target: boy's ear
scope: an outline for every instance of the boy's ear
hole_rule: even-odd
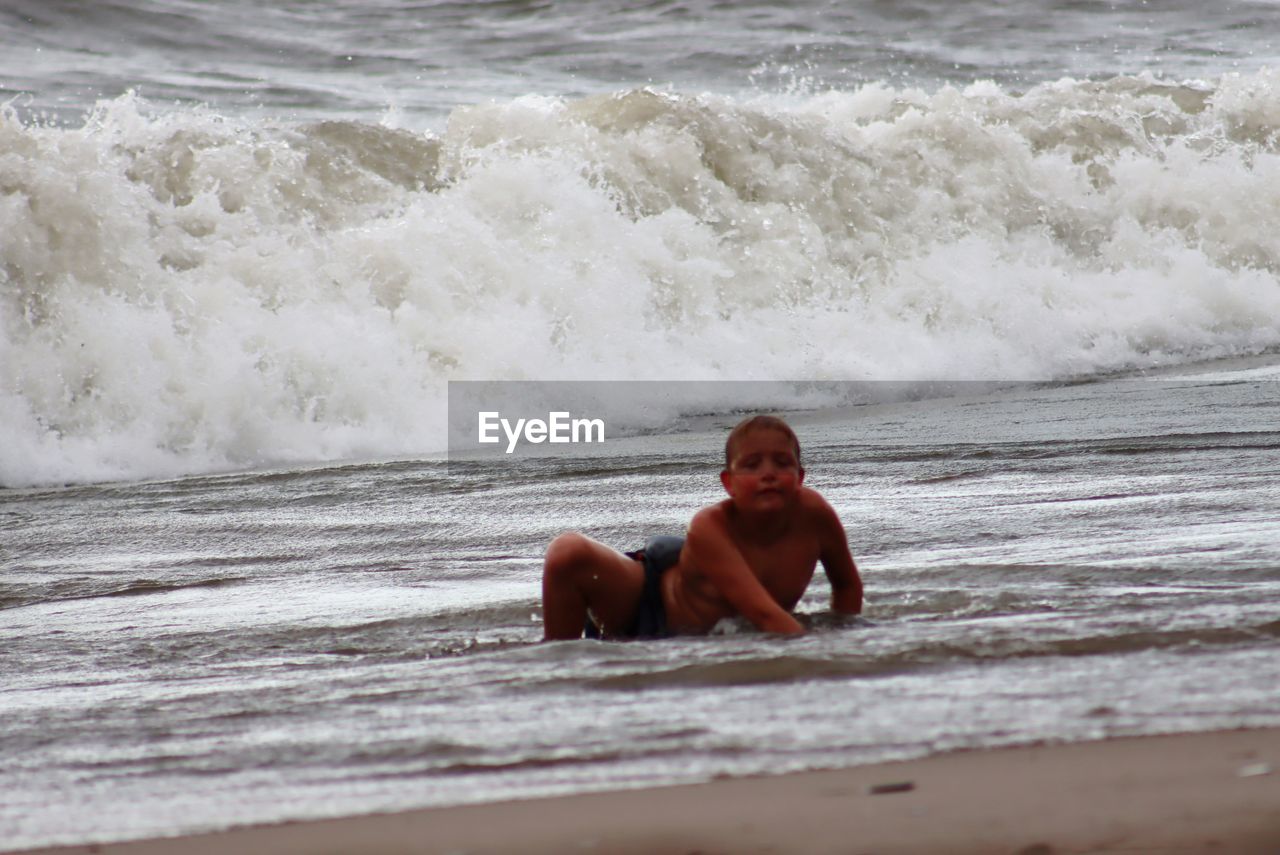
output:
[[[726,468],[720,472],[720,478],[722,485],[726,491],[726,492],[731,494],[730,487],[730,478],[731,476],[729,470]]]
[[[798,467],[798,473],[799,477],[798,479],[798,483],[803,484],[805,473],[804,467]]]

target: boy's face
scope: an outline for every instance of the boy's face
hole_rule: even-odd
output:
[[[800,466],[792,440],[780,431],[760,428],[744,434],[735,444],[730,465],[721,474],[721,481],[736,506],[741,510],[755,513],[783,510],[792,504],[803,481],[804,471]]]

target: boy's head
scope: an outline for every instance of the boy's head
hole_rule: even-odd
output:
[[[756,431],[774,431],[784,436],[793,447],[797,465],[801,465],[801,453],[798,438],[792,428],[780,418],[768,415],[757,415],[740,421],[730,432],[725,443],[725,469],[731,469],[741,441],[749,434]]]

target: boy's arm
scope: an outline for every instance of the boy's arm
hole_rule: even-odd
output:
[[[835,510],[824,500],[818,514],[820,549],[819,557],[831,588],[831,608],[836,612],[855,615],[861,613],[863,600],[863,589],[862,582],[849,548],[845,531]]]
[[[685,545],[694,564],[736,610],[761,631],[785,634],[800,634],[804,632],[803,624],[779,605],[756,577],[730,537],[723,521],[713,508],[704,510],[695,516],[689,527]]]

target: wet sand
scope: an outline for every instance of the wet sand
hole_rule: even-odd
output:
[[[1280,729],[1114,739],[1088,743],[949,753],[909,762],[689,785],[457,807],[246,828],[176,838],[41,850],[45,852],[135,855],[227,853],[579,853],[1019,853],[1025,855],[1090,852],[1280,854]]]

